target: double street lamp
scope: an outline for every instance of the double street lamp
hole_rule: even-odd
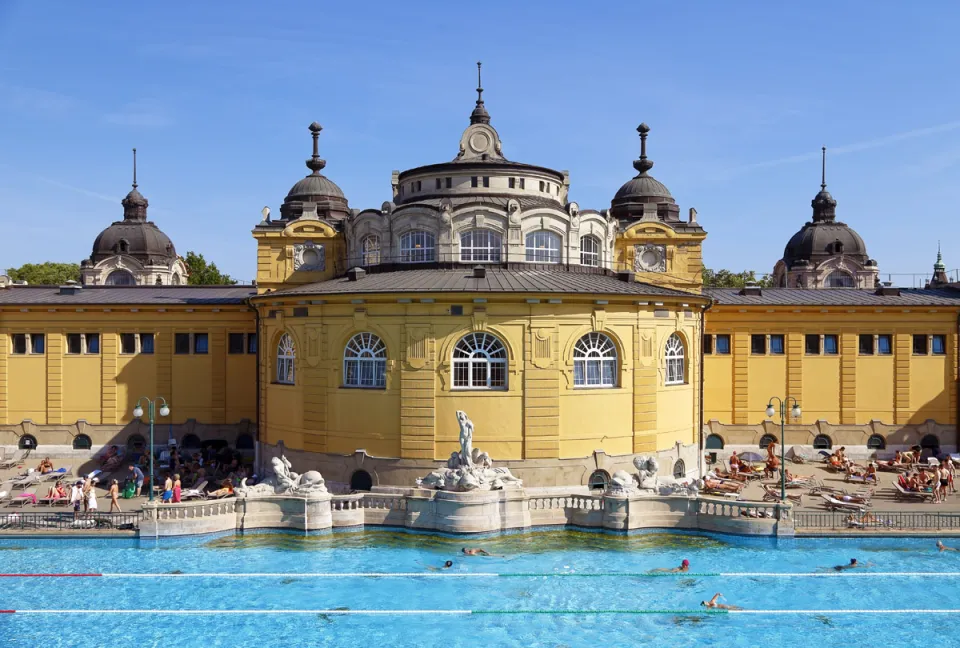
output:
[[[781,502],[786,502],[785,435],[785,421],[787,417],[787,410],[792,402],[792,406],[789,410],[790,415],[794,418],[799,418],[801,415],[801,409],[798,402],[795,398],[789,396],[784,399],[774,396],[769,401],[765,412],[767,417],[771,418],[775,415],[777,411],[774,406],[775,401],[778,404],[780,417],[780,428],[781,460],[780,464],[781,474]]]
[[[158,397],[152,400],[146,397],[141,397],[138,401],[133,411],[133,416],[139,420],[144,414],[142,403],[146,401],[148,408],[148,415],[150,428],[149,437],[149,475],[148,498],[151,503],[154,499],[154,428],[156,413],[156,404],[160,402],[159,415],[164,418],[170,414],[170,410],[164,398]]]

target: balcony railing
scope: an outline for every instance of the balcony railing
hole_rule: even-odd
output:
[[[0,513],[0,532],[15,531],[96,531],[104,532],[117,531],[134,531],[138,529],[143,515],[140,511],[117,513],[102,513],[98,512],[80,513],[75,516],[73,512],[54,512],[20,511]]]

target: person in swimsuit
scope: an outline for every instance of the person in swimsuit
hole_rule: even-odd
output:
[[[469,556],[488,556],[492,555],[485,550],[481,548],[462,548],[462,554]]]
[[[959,550],[953,547],[947,546],[942,543],[939,539],[936,544],[937,548],[938,548],[939,552],[950,551],[956,552]]]
[[[677,567],[671,568],[658,568],[650,570],[648,573],[676,573],[687,572],[689,571],[690,563],[688,559],[683,559],[681,565]]]
[[[113,478],[109,490],[109,494],[111,501],[109,512],[112,513],[115,507],[117,512],[122,512],[118,501],[119,491],[118,480]]]
[[[172,493],[172,500],[175,504],[181,502],[181,493],[182,489],[180,475],[175,473],[173,482]]]
[[[71,490],[70,501],[73,504],[74,516],[75,520],[80,513],[81,504],[85,499],[83,489],[83,481],[76,481]]]
[[[426,567],[431,571],[439,571],[449,569],[453,567],[453,561],[447,560],[441,567],[431,566]]]
[[[55,485],[55,486],[49,489],[47,495],[46,499],[52,500],[55,499],[62,499],[66,497],[66,492],[62,480],[58,480]]]
[[[702,601],[701,606],[711,609],[730,610],[742,610],[743,608],[733,605],[729,605],[718,602],[718,599],[723,596],[721,593],[717,593],[708,601]]]
[[[164,489],[162,495],[161,501],[164,503],[171,503],[173,496],[173,482],[169,475],[165,479],[164,485]]]
[[[54,468],[53,464],[49,457],[45,457],[38,466],[37,471],[41,474],[48,474],[53,472]]]
[[[840,572],[852,569],[859,568],[865,568],[873,565],[870,563],[859,563],[856,558],[852,558],[848,564],[844,565],[839,565],[832,568],[836,571]]]

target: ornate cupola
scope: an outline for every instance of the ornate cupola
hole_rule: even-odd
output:
[[[945,266],[942,260],[942,257],[939,240],[936,261],[933,267],[934,272],[931,280],[926,283],[926,288],[938,288],[946,285],[950,283],[948,276],[947,277]]]
[[[679,209],[672,195],[666,186],[649,174],[654,165],[653,161],[647,157],[646,142],[650,127],[644,122],[637,127],[641,142],[641,150],[640,157],[632,163],[638,174],[619,189],[611,202],[611,213],[622,222],[634,221],[654,213],[659,220],[666,222],[679,222]]]
[[[326,161],[319,156],[318,147],[318,140],[322,127],[319,123],[314,122],[308,127],[312,135],[313,145],[312,155],[305,163],[311,173],[296,183],[289,191],[280,209],[282,221],[291,221],[306,215],[308,217],[312,216],[332,222],[342,221],[350,212],[348,202],[340,187],[328,178],[320,173],[326,166]]]

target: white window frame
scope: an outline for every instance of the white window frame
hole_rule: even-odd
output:
[[[400,241],[401,263],[427,263],[436,261],[436,239],[433,233],[423,230],[415,230],[404,233],[400,237]]]
[[[44,355],[46,352],[46,333],[12,333],[9,335],[10,341],[10,355],[16,356],[31,355]],[[16,335],[23,335],[25,342],[25,349],[24,353],[16,353],[15,338]],[[34,337],[37,336],[43,338],[43,351],[39,352],[34,352]]]
[[[362,265],[365,266],[379,265],[381,262],[381,240],[379,236],[375,234],[371,234],[364,237],[361,241],[361,249]]]
[[[673,333],[667,340],[664,347],[665,359],[665,385],[681,385],[686,383],[685,347],[681,338],[677,333]]]
[[[600,240],[596,236],[590,235],[585,235],[580,238],[580,243],[581,265],[592,267],[600,267],[602,259]]]
[[[537,230],[527,234],[525,240],[525,258],[527,262],[557,264],[561,263],[563,243],[562,237],[558,234],[549,230]]]
[[[288,333],[284,333],[280,338],[277,344],[276,367],[276,384],[282,384],[291,385],[295,384],[295,367],[296,353],[294,340]]]
[[[101,334],[93,331],[88,333],[69,333],[65,334],[65,343],[64,355],[72,356],[95,355],[100,355],[100,345],[102,341]],[[79,336],[80,344],[80,352],[70,352],[70,338],[75,335]],[[90,345],[92,338],[96,338],[97,351],[90,351]]]
[[[508,389],[507,372],[507,353],[505,345],[497,336],[484,332],[472,332],[462,337],[456,344],[452,352],[451,385],[454,390],[504,390]]]
[[[574,365],[574,388],[579,389],[604,388],[616,388],[618,384],[618,357],[616,345],[610,337],[602,333],[592,332],[581,337],[575,344],[573,353]]]
[[[472,229],[460,233],[460,262],[485,263],[499,263],[502,259],[502,237],[499,232],[489,229]]]
[[[385,379],[387,353],[385,344],[379,336],[368,332],[363,332],[355,335],[350,339],[344,349],[343,370],[343,383],[344,387],[375,389],[382,389],[386,388]]]

